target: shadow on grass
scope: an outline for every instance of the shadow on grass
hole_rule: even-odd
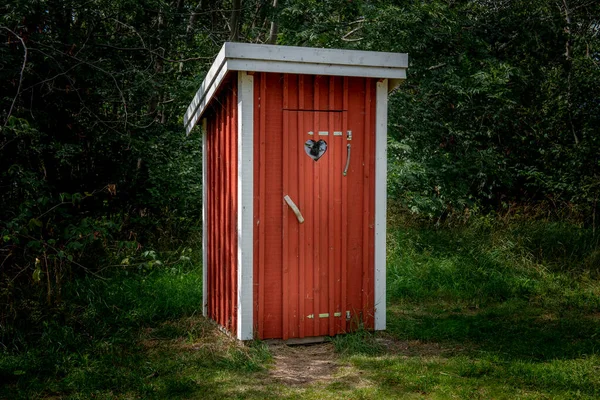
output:
[[[57,397],[80,398],[146,398],[165,399],[188,398],[217,399],[237,397],[268,398],[270,390],[256,378],[262,374],[270,356],[265,347],[259,345],[243,346],[218,331],[215,325],[198,315],[202,300],[201,269],[196,269],[186,272],[165,270],[148,273],[116,275],[105,281],[88,279],[74,282],[70,288],[68,305],[54,310],[52,314],[37,315],[38,320],[24,321],[19,336],[6,341],[4,349],[0,354],[0,398],[20,399]]]
[[[586,355],[598,354],[600,350],[600,319],[597,315],[583,313],[576,310],[565,310],[554,312],[532,306],[519,300],[490,306],[480,311],[476,311],[456,305],[447,311],[448,304],[442,305],[438,303],[405,303],[402,307],[392,306],[389,312],[388,332],[399,339],[405,340],[414,339],[439,342],[491,353],[508,360],[543,361],[554,359],[579,358]]]
[[[475,310],[459,302],[453,303],[438,301],[419,302],[396,301],[389,307],[387,332],[368,335],[359,332],[348,335],[337,341],[341,351],[363,375],[365,379],[375,384],[377,396],[384,398],[420,396],[471,398],[585,398],[594,399],[600,397],[600,317],[573,310],[564,310],[556,315],[520,301],[513,301],[494,305],[488,304],[485,309]],[[368,350],[384,345],[386,350],[373,352]],[[360,346],[354,343],[360,339]]]
[[[248,398],[268,398],[271,392],[267,385],[262,384],[260,377],[266,374],[264,368],[270,357],[268,351],[260,344],[244,346],[223,334],[211,323],[200,317],[186,317],[172,322],[159,324],[155,327],[144,327],[139,331],[137,340],[120,343],[104,340],[95,340],[79,350],[59,355],[46,353],[41,349],[24,354],[3,357],[1,364],[2,382],[0,389],[0,398],[24,399],[53,397],[86,398],[132,398],[169,399],[186,398],[217,399],[241,397]],[[52,360],[46,364],[41,359]]]
[[[467,226],[438,229],[408,224],[391,231],[388,243],[388,315],[387,336],[396,341],[384,357],[366,357],[357,352],[353,359],[356,366],[365,371],[383,390],[426,394],[435,391],[466,397],[494,398],[531,397],[597,398],[600,394],[600,251],[597,234],[566,222],[556,223],[525,221],[505,223],[483,218]],[[414,350],[397,351],[399,343]],[[419,348],[428,349],[419,355]]]

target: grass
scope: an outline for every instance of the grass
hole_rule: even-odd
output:
[[[30,329],[4,342],[6,348],[0,355],[0,398],[96,398],[115,399],[138,398],[258,398],[336,398],[371,399],[402,398],[591,399],[600,397],[600,248],[597,234],[572,224],[529,221],[503,222],[482,217],[464,226],[438,228],[408,220],[394,222],[388,236],[388,330],[376,333],[362,330],[332,339],[340,368],[332,380],[301,386],[286,385],[269,378],[273,358],[265,344],[258,342],[243,346],[219,332],[214,325],[197,314],[201,303],[201,269],[158,269],[148,273],[112,276],[108,281],[86,280],[76,281],[64,297],[70,299],[51,316],[32,309]]]

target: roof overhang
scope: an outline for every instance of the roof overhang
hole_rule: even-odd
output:
[[[238,43],[226,42],[220,51],[188,108],[184,117],[184,126],[188,134],[204,112],[229,71],[244,71],[301,74],[343,76],[364,77],[388,79],[398,81],[406,78],[406,70],[408,66],[408,56],[404,53],[395,53],[351,50],[329,49]]]

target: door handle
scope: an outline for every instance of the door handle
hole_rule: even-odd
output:
[[[346,176],[349,167],[351,154],[351,145],[349,142],[347,145],[347,159],[345,167],[343,172],[343,176]]]
[[[289,196],[290,195],[287,195],[283,197],[285,201],[295,214],[297,218],[299,223],[301,224],[305,221],[299,209]]]

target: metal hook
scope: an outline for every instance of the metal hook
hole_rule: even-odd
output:
[[[344,171],[343,172],[343,176],[346,176],[349,167],[351,154],[351,144],[348,143],[347,146],[347,160]]]

